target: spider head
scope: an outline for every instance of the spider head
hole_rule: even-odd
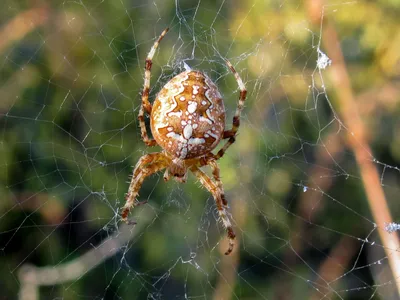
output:
[[[164,180],[168,181],[167,180],[171,177],[169,176],[173,176],[177,182],[184,183],[186,182],[187,174],[187,168],[185,164],[184,160],[176,158],[174,159],[173,159],[165,175],[164,176]]]

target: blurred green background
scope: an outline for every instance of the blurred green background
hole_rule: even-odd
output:
[[[352,130],[342,112],[346,110],[338,96],[342,87],[332,83],[331,65],[322,70],[317,67],[317,59],[330,51],[323,46],[328,21],[335,28],[345,60],[345,68],[350,77],[355,104],[350,112],[360,116],[371,152],[365,149],[366,159],[377,169],[389,209],[395,221],[400,211],[398,203],[400,152],[399,84],[400,72],[400,3],[396,1],[220,1],[126,1],[43,1],[5,0],[0,11],[0,283],[1,299],[78,299],[399,299],[385,249],[378,236],[354,153],[348,142]],[[160,150],[147,148],[141,140],[137,117],[143,85],[145,57],[159,34],[168,25],[170,30],[157,51],[153,62],[151,100],[166,82],[189,66],[204,72],[214,80],[224,97],[229,125],[238,100],[238,85],[223,61],[228,58],[246,83],[248,94],[237,141],[220,161],[221,175],[238,237],[235,251],[231,257],[223,256],[227,243],[211,195],[190,175],[186,184],[162,181],[162,173],[148,178],[142,186],[139,199],[149,203],[133,210],[131,216],[139,224],[122,230],[119,215],[133,167],[143,154]],[[64,265],[82,258],[86,252],[98,265],[67,281],[21,292],[25,287],[21,280],[21,268],[31,265],[56,272]],[[106,240],[113,241],[114,256],[96,250]],[[121,243],[117,236],[127,230],[131,236]],[[75,267],[67,270],[68,274],[79,273]]]

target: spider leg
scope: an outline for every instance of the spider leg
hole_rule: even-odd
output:
[[[145,64],[145,77],[144,86],[142,94],[142,103],[140,108],[138,117],[141,130],[141,134],[142,138],[146,145],[151,146],[155,146],[157,142],[153,139],[148,137],[147,130],[145,125],[144,116],[144,110],[150,115],[152,110],[152,106],[149,101],[150,83],[151,74],[152,60],[156,50],[159,44],[167,32],[168,32],[169,28],[166,28],[161,34],[157,40],[152,47],[146,59]]]
[[[215,200],[218,212],[224,226],[227,232],[228,237],[229,241],[229,247],[225,254],[228,255],[232,252],[234,245],[235,234],[232,227],[231,222],[227,213],[227,202],[225,198],[223,189],[222,184],[220,180],[219,173],[219,168],[214,159],[210,164],[213,172],[213,175],[217,183],[215,183],[202,171],[196,166],[192,166],[191,170],[194,174],[213,196]]]
[[[122,210],[121,216],[123,221],[129,223],[127,217],[132,207],[145,203],[146,202],[140,202],[137,204],[134,203],[144,179],[152,174],[157,172],[167,167],[168,162],[165,158],[164,154],[160,153],[152,153],[143,156],[140,158],[134,169],[130,185],[128,191],[126,195],[126,202]]]
[[[236,71],[231,63],[227,59],[226,62],[227,65],[234,75],[240,90],[239,101],[233,118],[232,129],[224,131],[223,139],[229,139],[226,143],[218,152],[215,156],[217,160],[221,158],[229,147],[235,142],[235,137],[238,130],[240,126],[240,116],[243,109],[246,98],[247,91],[242,79]]]
[[[214,158],[210,158],[207,162],[207,166],[208,165],[211,167],[214,180],[215,180],[217,186],[221,192],[221,196],[223,204],[225,207],[226,208],[228,204],[226,199],[225,196],[222,182],[220,176],[220,169],[217,162]]]

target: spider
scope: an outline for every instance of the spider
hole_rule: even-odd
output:
[[[220,171],[217,161],[235,141],[235,137],[240,124],[240,115],[243,108],[247,93],[244,83],[230,62],[225,62],[235,77],[240,90],[239,100],[230,130],[225,130],[225,112],[224,103],[216,85],[202,71],[188,70],[179,74],[166,83],[156,97],[153,106],[149,103],[150,79],[151,75],[152,59],[159,44],[169,30],[167,27],[161,34],[152,47],[145,61],[145,71],[144,86],[142,94],[142,102],[138,116],[143,141],[148,146],[162,146],[162,152],[146,154],[140,158],[134,169],[131,182],[126,197],[126,201],[121,214],[123,221],[129,223],[127,217],[131,208],[145,202],[134,203],[144,179],[152,174],[165,169],[164,180],[168,181],[172,175],[177,182],[186,182],[188,170],[192,172],[213,196],[215,200],[220,219],[225,227],[229,241],[229,248],[224,254],[228,255],[233,251],[235,235],[227,211],[228,206],[220,176]],[[149,138],[145,124],[144,117],[145,112],[150,115],[150,124],[153,138]],[[211,152],[219,143],[223,139],[228,139],[225,144],[215,155]],[[214,181],[199,168],[210,165]]]

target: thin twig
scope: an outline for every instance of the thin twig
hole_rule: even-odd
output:
[[[361,120],[357,110],[349,77],[337,33],[334,26],[324,14],[323,0],[309,0],[307,3],[309,10],[310,19],[316,24],[321,25],[321,36],[323,44],[327,54],[332,61],[332,65],[327,69],[330,73],[333,87],[337,95],[338,109],[344,120],[344,124],[348,127],[347,133],[347,142],[354,152],[356,159],[358,165],[370,208],[377,225],[377,229],[385,249],[397,289],[400,296],[400,245],[397,235],[390,234],[384,230],[385,224],[393,221],[382,188],[377,170],[373,162],[373,157],[371,149],[367,142],[365,126]]]
[[[19,300],[35,300],[39,299],[39,288],[42,286],[52,286],[79,279],[98,265],[102,263],[107,259],[113,256],[120,251],[124,245],[125,245],[136,236],[143,231],[143,228],[151,221],[154,216],[154,211],[150,209],[144,209],[141,214],[137,225],[133,226],[124,224],[111,236],[102,242],[96,247],[77,258],[66,263],[54,266],[38,267],[28,264],[23,265],[20,269],[18,274],[20,285]]]
[[[39,26],[45,23],[48,19],[48,9],[45,7],[41,7],[39,8],[33,8],[23,12],[19,14],[11,20],[4,26],[0,30],[0,53],[4,52],[4,49],[8,47],[13,43],[18,41],[25,37],[26,35],[34,30]]]
[[[313,300],[322,299],[331,299],[335,297],[331,294],[337,289],[334,287],[340,284],[339,280],[348,269],[349,264],[350,264],[353,257],[357,252],[359,248],[356,241],[350,237],[344,235],[330,253],[329,256],[320,267],[317,273],[318,275],[318,279],[313,285],[317,287],[311,295],[309,299]],[[343,278],[344,281],[348,278]]]

